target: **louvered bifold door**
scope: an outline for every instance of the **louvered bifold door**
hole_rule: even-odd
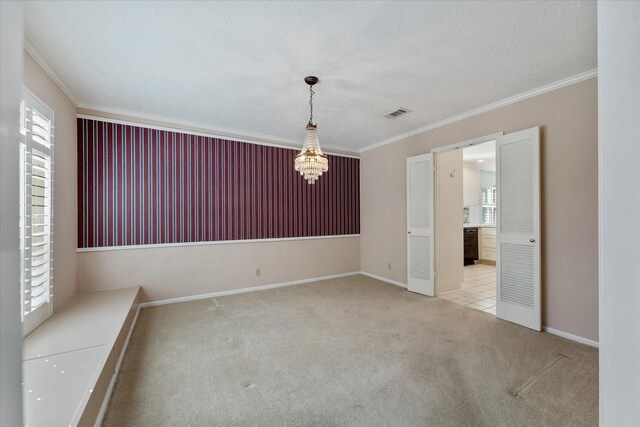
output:
[[[433,159],[431,153],[423,155],[407,158],[407,214],[408,232],[407,236],[408,266],[408,290],[434,297],[434,268],[433,215],[433,187],[434,183],[433,174]]]
[[[496,144],[497,164],[496,176],[497,188],[497,278],[496,313],[498,317],[536,330],[541,330],[540,202],[539,128],[537,127],[499,137]]]

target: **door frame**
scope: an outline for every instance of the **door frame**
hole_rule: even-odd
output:
[[[443,146],[437,147],[431,150],[433,157],[433,162],[434,168],[438,168],[438,155],[442,153],[448,152],[453,150],[460,149],[493,141],[497,141],[498,137],[504,136],[504,130],[491,134]],[[440,255],[439,252],[439,220],[436,207],[439,203],[439,199],[440,197],[438,189],[439,182],[436,174],[434,174],[434,201],[433,205],[434,217],[434,228],[433,232],[434,236],[434,267],[435,271],[434,292],[434,296],[439,296],[439,285],[438,280],[440,276],[437,270]]]

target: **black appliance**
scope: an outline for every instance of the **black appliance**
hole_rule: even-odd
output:
[[[479,258],[478,249],[478,227],[464,227],[464,265],[471,265]]]

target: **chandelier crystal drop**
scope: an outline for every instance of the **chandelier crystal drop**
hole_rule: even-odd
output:
[[[310,76],[305,78],[305,82],[310,86],[310,98],[309,103],[311,112],[309,121],[306,127],[306,131],[304,143],[301,152],[295,157],[295,170],[299,172],[306,179],[309,184],[313,184],[323,173],[328,171],[328,157],[322,153],[317,133],[317,126],[312,123],[313,115],[313,103],[312,103],[314,92],[312,88],[318,81],[317,77]]]

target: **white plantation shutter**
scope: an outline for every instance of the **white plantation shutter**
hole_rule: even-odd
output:
[[[22,140],[20,146],[20,227],[21,273],[23,317],[27,334],[50,315],[51,309],[53,274],[53,116],[52,110],[30,93],[25,90],[21,107],[21,130]]]

